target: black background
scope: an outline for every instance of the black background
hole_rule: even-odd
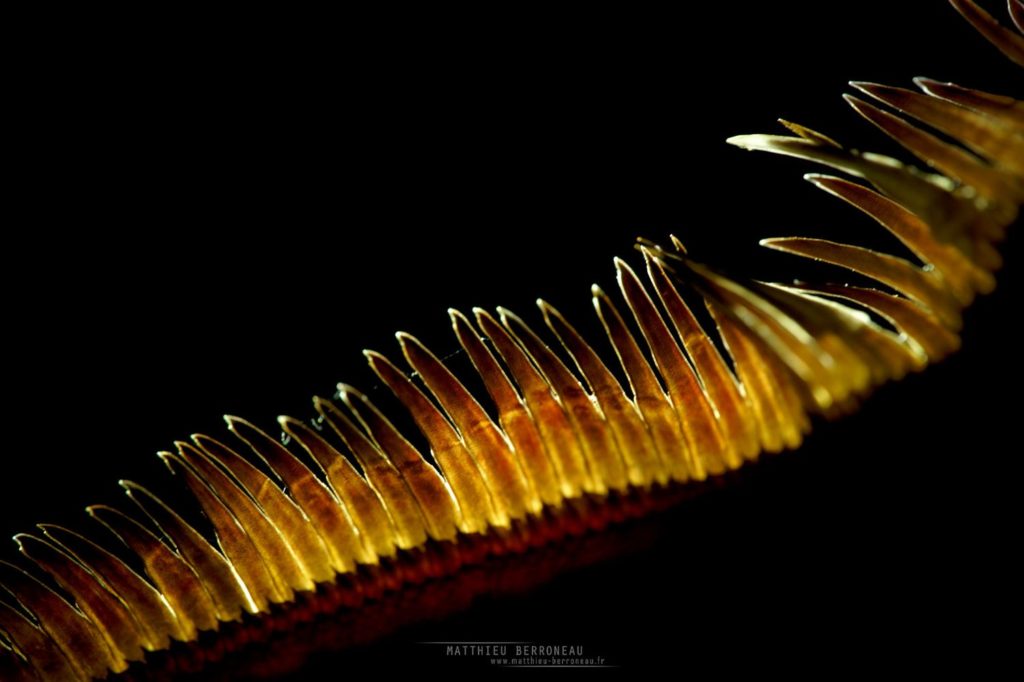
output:
[[[126,478],[178,490],[153,453],[194,432],[221,433],[221,413],[241,414],[270,429],[277,414],[311,417],[310,395],[329,395],[341,379],[388,403],[358,353],[367,347],[397,358],[394,330],[411,331],[442,356],[457,350],[444,310],[502,304],[537,322],[532,301],[541,294],[597,340],[588,285],[614,289],[613,254],[630,257],[633,237],[679,235],[696,256],[760,276],[793,277],[794,261],[758,249],[759,237],[808,233],[898,249],[873,223],[799,179],[807,164],[741,152],[723,143],[730,134],[776,131],[780,115],[825,132],[854,147],[899,153],[841,102],[850,78],[906,85],[917,74],[1020,95],[1020,77],[942,2],[728,3],[679,7],[671,13],[611,10],[531,11],[289,19],[247,17],[158,39],[143,31],[124,42],[95,40],[25,71],[12,107],[21,124],[7,131],[17,151],[4,250],[5,428],[0,529],[7,537],[41,520],[88,528],[81,507],[100,501],[124,506],[116,480]],[[653,550],[561,579],[533,596],[489,601],[464,616],[415,629],[357,655],[318,659],[305,675],[334,680],[340,667],[385,665],[474,667],[415,644],[424,640],[514,640],[575,644],[622,665],[717,665],[874,667],[890,654],[911,667],[957,658],[982,663],[1004,648],[990,619],[1014,603],[1020,567],[1010,559],[1019,509],[1012,444],[1018,368],[1012,336],[1020,239],[1013,238],[998,292],[971,311],[962,354],[879,393],[855,417],[820,427],[802,450],[768,462],[742,484],[674,511],[666,535]]]

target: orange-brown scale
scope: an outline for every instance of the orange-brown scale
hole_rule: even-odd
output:
[[[170,679],[177,674],[205,671],[222,680],[226,669],[239,676],[278,674],[299,666],[310,653],[324,649],[337,650],[371,642],[403,626],[463,609],[481,595],[522,591],[562,573],[638,547],[636,533],[630,522],[650,517],[682,500],[726,484],[718,477],[700,484],[657,486],[645,491],[635,488],[602,496],[586,496],[558,508],[545,507],[543,514],[480,534],[460,534],[454,541],[429,541],[421,547],[402,551],[374,566],[362,565],[353,573],[341,574],[334,580],[318,584],[315,590],[296,593],[294,601],[274,605],[257,616],[249,614],[202,634],[193,642],[174,642],[169,649],[151,654],[112,679],[129,681]],[[317,622],[307,633],[301,626]],[[640,535],[644,544],[650,538]]]

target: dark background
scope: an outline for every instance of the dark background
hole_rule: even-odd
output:
[[[467,14],[284,20],[269,34],[255,16],[159,39],[142,32],[125,42],[87,39],[81,50],[42,52],[10,105],[21,124],[7,130],[16,152],[4,256],[6,428],[0,489],[0,530],[6,537],[42,521],[89,527],[80,508],[97,501],[122,505],[119,477],[178,490],[153,453],[194,432],[221,433],[221,413],[240,414],[270,429],[277,414],[311,417],[310,395],[329,395],[341,379],[387,403],[358,352],[368,347],[397,358],[394,330],[411,331],[443,356],[456,350],[444,310],[502,304],[536,322],[533,300],[541,294],[597,340],[588,285],[614,289],[613,255],[629,256],[634,236],[680,235],[696,256],[760,276],[793,277],[794,261],[757,249],[759,237],[807,233],[897,249],[874,223],[801,181],[806,164],[742,152],[723,144],[730,134],[777,131],[780,116],[826,132],[853,147],[897,152],[841,102],[850,78],[906,85],[917,74],[1020,95],[1021,77],[941,2],[703,3],[670,14],[608,11]],[[1010,559],[1019,507],[1011,445],[1018,367],[1009,322],[1016,313],[1019,238],[1013,238],[998,292],[971,311],[962,354],[877,395],[855,417],[820,427],[802,450],[768,462],[743,483],[674,511],[662,541],[646,552],[563,578],[530,597],[492,600],[456,619],[419,628],[356,655],[318,659],[306,674],[334,680],[340,667],[404,664],[466,667],[414,644],[423,640],[514,640],[574,644],[622,665],[756,664],[790,670],[823,659],[831,668],[873,667],[890,654],[909,667],[959,658],[982,663],[1003,648],[989,618],[1017,601],[1019,565]]]

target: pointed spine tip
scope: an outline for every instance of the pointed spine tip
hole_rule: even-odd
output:
[[[483,326],[486,320],[491,319],[491,315],[485,309],[478,307],[474,307],[472,311],[474,318],[479,325]]]
[[[349,396],[352,396],[358,398],[362,395],[359,391],[349,384],[340,381],[336,386],[340,397],[344,400]]]
[[[867,94],[871,94],[871,90],[875,87],[873,83],[862,81],[856,81],[852,80],[848,81],[848,85],[858,91]]]
[[[467,316],[457,309],[449,309],[449,315],[453,328],[457,331],[461,328],[472,328],[471,322]]]
[[[684,243],[674,234],[670,232],[669,238],[675,248],[681,253],[688,256],[688,250]]]
[[[538,298],[536,304],[545,322],[549,327],[553,324],[557,324],[561,317],[555,308],[544,299]]]
[[[413,347],[416,349],[426,349],[423,343],[419,341],[419,339],[408,333],[399,331],[394,335],[405,353],[409,347]]]

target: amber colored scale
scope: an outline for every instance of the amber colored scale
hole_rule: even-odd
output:
[[[86,680],[129,671],[134,676],[156,661],[165,673],[194,668],[242,644],[338,610],[365,614],[365,632],[378,632],[371,611],[385,608],[386,596],[413,589],[436,611],[432,580],[465,575],[466,593],[495,587],[478,569],[496,558],[551,550],[688,494],[767,454],[798,447],[816,416],[835,417],[850,411],[877,386],[922,369],[958,349],[963,309],[995,287],[998,247],[1024,198],[1024,104],[1008,97],[918,78],[918,91],[857,82],[849,106],[924,163],[926,168],[847,148],[825,135],[786,121],[791,136],[751,135],[729,139],[733,145],[811,160],[857,180],[814,174],[805,179],[870,217],[910,249],[912,260],[848,244],[803,237],[764,239],[764,247],[856,272],[878,286],[770,283],[733,278],[689,255],[679,239],[663,245],[641,239],[637,261],[616,260],[618,295],[593,287],[593,306],[608,338],[588,340],[550,303],[538,301],[543,326],[506,309],[449,312],[453,331],[493,404],[485,407],[441,360],[412,335],[398,333],[398,353],[365,352],[370,367],[403,405],[430,447],[423,453],[362,392],[341,383],[336,399],[314,398],[315,421],[280,417],[287,446],[240,417],[226,417],[230,437],[195,435],[159,456],[194,496],[215,531],[213,543],[151,491],[136,482],[121,481],[133,507],[93,506],[87,512],[106,529],[86,536],[52,525],[14,538],[34,569],[3,561],[0,579],[0,678],[14,680]],[[1024,66],[1024,37],[966,0],[951,3],[1010,59]],[[119,541],[138,556],[145,575],[138,574],[111,549]],[[1016,29],[1024,29],[1024,4],[1008,0]],[[53,577],[60,593],[35,577],[37,568]]]

